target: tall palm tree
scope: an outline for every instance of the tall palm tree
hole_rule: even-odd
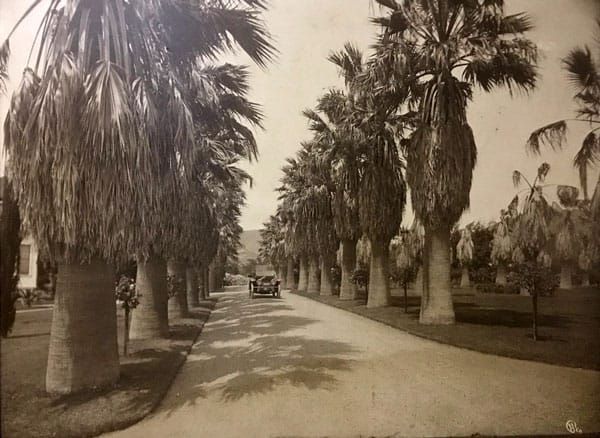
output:
[[[338,227],[347,236],[357,238],[361,229],[368,237],[371,244],[371,254],[368,307],[386,306],[389,302],[389,244],[392,237],[398,232],[403,212],[405,197],[405,187],[401,160],[398,149],[397,139],[402,135],[403,119],[381,108],[379,103],[363,85],[361,77],[364,73],[361,53],[349,43],[343,50],[332,54],[329,59],[337,66],[346,83],[347,97],[340,93],[325,95],[326,99],[320,103],[321,111],[325,113],[329,121],[317,117],[313,114],[311,118],[317,127],[327,127],[328,141],[333,142],[338,172],[337,192],[341,192],[335,205],[338,218],[353,207],[358,214],[359,223],[348,223]],[[351,240],[348,246],[355,246],[355,240]],[[343,201],[345,208],[340,208]]]
[[[579,256],[585,251],[584,240],[585,242],[588,226],[588,219],[585,211],[577,200],[580,191],[575,187],[569,186],[557,186],[557,194],[560,204],[553,203],[554,214],[550,223],[550,229],[554,239],[554,255],[561,265],[560,289],[572,289],[572,278],[573,270],[577,267]]]
[[[5,142],[9,155],[9,164],[25,218],[43,254],[60,261],[45,386],[49,392],[68,393],[85,388],[112,384],[119,376],[113,274],[109,265],[141,250],[137,233],[145,235],[145,243],[154,243],[156,227],[147,225],[161,220],[165,215],[153,217],[158,205],[169,206],[166,190],[156,190],[158,182],[170,190],[178,190],[178,168],[189,160],[195,145],[193,121],[180,79],[180,68],[200,58],[212,57],[237,43],[261,65],[269,59],[273,49],[258,15],[264,4],[249,0],[225,4],[209,0],[203,7],[175,1],[75,0],[51,0],[41,22],[34,67],[25,70],[21,84],[13,96],[5,124]],[[164,179],[158,178],[165,166],[169,167]]]
[[[491,262],[495,265],[497,270],[496,274],[495,283],[501,285],[506,285],[507,281],[506,274],[506,270],[512,259],[513,247],[512,236],[517,216],[516,206],[512,205],[507,209],[501,210],[500,217],[500,221],[495,226],[493,237],[491,244]]]
[[[579,172],[581,190],[583,191],[584,200],[588,200],[588,168],[600,161],[600,108],[600,41],[599,39],[593,54],[588,46],[573,49],[563,60],[563,66],[567,72],[569,80],[576,90],[574,99],[578,107],[575,119],[565,119],[553,122],[534,131],[530,136],[527,142],[527,149],[539,155],[542,145],[550,146],[554,150],[563,149],[566,139],[567,127],[569,123],[584,123],[589,125],[589,130],[585,137],[579,150],[574,157],[573,165]],[[599,20],[597,32],[600,37],[600,22]]]
[[[283,195],[287,201],[292,203],[292,210],[295,216],[295,230],[296,238],[308,239],[307,252],[309,256],[309,262],[307,292],[312,293],[320,292],[324,295],[331,295],[333,286],[331,278],[331,269],[334,263],[338,243],[333,224],[333,216],[331,204],[332,192],[332,187],[330,171],[330,161],[327,156],[326,146],[317,142],[305,142],[297,155],[296,166],[289,166],[284,169],[286,175],[283,180],[285,186],[294,187]],[[321,278],[318,277],[319,265],[321,269]]]
[[[450,277],[450,231],[469,204],[469,196],[476,157],[476,143],[466,117],[467,106],[476,85],[486,92],[503,85],[511,91],[533,89],[536,80],[535,64],[537,56],[536,46],[523,35],[533,27],[526,14],[505,15],[502,0],[491,0],[482,2],[439,0],[419,0],[408,2],[389,0],[376,1],[388,11],[387,15],[373,20],[383,27],[376,45],[376,54],[373,60],[371,77],[379,86],[371,87],[376,93],[392,96],[387,100],[392,103],[396,94],[402,98],[397,101],[405,107],[407,101],[417,112],[414,119],[414,131],[409,142],[405,142],[407,161],[407,178],[411,191],[412,206],[418,219],[423,223],[426,233],[424,266],[425,282],[421,306],[420,322],[427,324],[450,324],[454,322]],[[403,98],[402,93],[408,91],[410,95]]]
[[[302,148],[295,158],[288,158],[287,163],[282,169],[284,174],[281,187],[279,188],[281,205],[287,222],[286,245],[292,253],[297,255],[299,260],[299,279],[298,290],[314,293],[318,292],[318,280],[317,276],[318,262],[318,251],[312,222],[302,217],[298,214],[302,207],[301,202],[304,190],[309,184],[306,177],[307,173],[304,167],[307,153],[306,149]]]
[[[356,288],[351,279],[356,266],[356,243],[362,232],[358,213],[360,170],[361,143],[351,119],[355,96],[354,89],[356,77],[363,72],[363,54],[348,42],[342,51],[331,53],[328,59],[337,66],[340,74],[344,79],[347,90],[347,94],[340,90],[332,89],[323,95],[319,100],[316,111],[308,110],[303,113],[311,120],[310,127],[319,141],[329,145],[329,157],[331,161],[332,181],[334,187],[332,203],[335,230],[341,241],[341,271],[340,300],[356,299]]]
[[[260,238],[259,255],[260,259],[267,261],[273,266],[277,266],[282,274],[283,281],[281,287],[288,288],[287,281],[288,277],[287,272],[287,261],[285,249],[285,236],[280,211],[278,211],[275,215],[271,215],[260,231]]]
[[[146,225],[146,235],[141,236],[139,247],[146,247],[145,253],[138,251],[137,288],[141,296],[139,305],[133,314],[131,328],[131,339],[144,339],[168,336],[166,280],[167,267],[166,258],[169,254],[184,255],[187,300],[180,297],[169,301],[172,315],[183,315],[187,314],[186,303],[194,307],[199,303],[197,270],[202,264],[205,242],[196,238],[200,235],[210,234],[209,228],[216,226],[214,214],[209,213],[210,191],[207,187],[214,183],[210,177],[214,176],[221,181],[232,176],[232,160],[239,158],[254,159],[257,153],[256,143],[252,133],[242,121],[260,127],[261,114],[257,106],[246,98],[249,89],[247,69],[230,64],[216,65],[206,64],[196,60],[185,72],[186,94],[190,102],[190,110],[194,121],[196,143],[201,146],[194,151],[192,167],[185,170],[187,182],[176,190],[163,185],[165,199],[155,212],[143,221]],[[147,245],[147,231],[153,223],[156,233],[151,245]],[[162,181],[169,178],[169,167],[158,170]],[[182,223],[166,226],[167,222],[182,218]],[[172,216],[171,211],[180,211],[180,216]],[[162,218],[161,222],[149,222],[156,218]],[[187,237],[181,235],[182,230],[189,232]],[[173,242],[182,244],[173,246]]]
[[[461,230],[460,231],[460,239],[456,247],[456,256],[462,268],[462,272],[460,284],[460,287],[470,287],[469,266],[473,258],[474,243],[473,242],[470,227],[468,226]]]

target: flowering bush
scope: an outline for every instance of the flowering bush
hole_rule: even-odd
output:
[[[116,299],[123,309],[127,310],[136,308],[139,303],[139,297],[136,292],[136,286],[135,281],[131,278],[126,276],[122,276],[117,283],[115,290]]]
[[[185,281],[183,277],[177,275],[173,275],[169,274],[167,277],[167,291],[169,299],[175,296],[179,293],[185,293]]]

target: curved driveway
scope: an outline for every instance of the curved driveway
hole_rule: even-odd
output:
[[[261,298],[249,300],[246,293],[230,292],[222,295],[202,334],[164,400],[153,415],[129,429],[110,435],[141,438],[162,437],[378,436],[398,436],[566,433],[565,423],[571,419],[584,432],[600,431],[600,373],[486,355],[431,342],[350,313],[286,292],[281,299]]]

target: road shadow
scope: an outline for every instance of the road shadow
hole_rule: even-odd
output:
[[[309,337],[298,330],[318,322],[318,320],[289,313],[294,309],[283,300],[252,300],[241,294],[234,296],[222,296],[184,368],[185,382],[181,381],[177,387],[177,397],[168,397],[158,410],[169,414],[183,405],[194,405],[198,399],[214,396],[225,402],[233,402],[248,396],[268,393],[284,385],[312,389],[334,390],[337,383],[335,372],[350,370],[353,362],[351,354],[357,352],[351,345],[341,342]]]

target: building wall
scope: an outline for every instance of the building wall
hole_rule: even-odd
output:
[[[37,285],[37,263],[38,251],[36,243],[30,235],[28,235],[22,239],[20,251],[21,259],[19,263],[19,276],[18,289],[34,289]]]

